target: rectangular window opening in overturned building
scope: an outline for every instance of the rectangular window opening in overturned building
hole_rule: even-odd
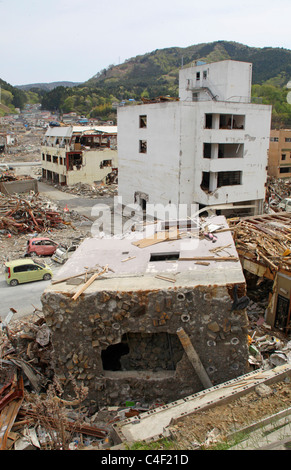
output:
[[[140,115],[139,118],[139,127],[142,128],[146,128],[147,126],[147,115]]]
[[[147,141],[145,140],[140,140],[139,143],[139,153],[147,153]]]
[[[115,372],[119,371],[125,374],[129,372],[137,371],[150,371],[155,373],[169,371],[175,372],[178,363],[182,358],[184,350],[177,335],[164,332],[151,334],[149,333],[129,333],[123,335],[120,343],[109,345],[106,349],[102,350],[101,357],[104,371],[108,371]]]
[[[178,260],[180,255],[180,253],[178,252],[164,252],[160,253],[151,253],[149,262],[159,261]]]

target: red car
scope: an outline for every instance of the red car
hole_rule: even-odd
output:
[[[33,238],[30,240],[28,240],[27,244],[27,248],[26,255],[30,255],[34,254],[40,256],[48,256],[54,254],[59,244],[53,241],[48,238]]]

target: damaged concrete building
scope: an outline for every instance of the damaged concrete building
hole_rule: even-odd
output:
[[[252,64],[238,61],[227,60],[214,63],[198,63],[192,66],[181,68],[179,76],[179,99],[148,100],[143,104],[118,108],[118,148],[119,170],[119,192],[124,206],[137,203],[150,214],[152,204],[166,205],[195,204],[202,208],[207,206],[222,205],[222,213],[229,216],[230,212],[227,205],[244,205],[248,207],[245,215],[262,214],[267,175],[268,155],[271,120],[271,106],[253,103],[251,98]]]
[[[196,392],[239,376],[248,372],[248,318],[244,307],[239,301],[245,294],[245,280],[233,240],[224,216],[211,217],[211,222],[217,229],[217,241],[213,243],[202,235],[189,237],[188,228],[157,232],[146,238],[136,231],[122,238],[87,238],[62,268],[42,296],[43,313],[52,333],[55,373],[64,386],[65,393],[73,395],[70,378],[87,386],[89,391],[88,398],[101,405],[118,405],[130,400],[148,403],[171,402]],[[196,355],[196,362],[193,366],[193,351]]]
[[[72,185],[78,183],[83,183],[90,184],[97,182],[105,181],[108,174],[114,169],[118,168],[117,159],[117,126],[101,126],[97,127],[85,126],[64,126],[60,127],[52,127],[48,128],[41,145],[42,159],[42,177],[47,180],[62,185]]]

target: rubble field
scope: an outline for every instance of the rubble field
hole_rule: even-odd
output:
[[[52,354],[51,335],[41,311],[36,311],[33,315],[17,320],[13,320],[7,325],[0,323],[0,430],[7,427],[8,431],[0,440],[0,447],[11,450],[36,449],[46,450],[65,449],[108,449],[116,445],[112,436],[112,424],[125,418],[134,416],[162,404],[158,403],[139,404],[131,401],[120,406],[99,408],[96,402],[84,405],[87,390],[75,388],[75,394],[68,400],[62,400],[62,387],[55,381]],[[220,441],[226,440],[228,435],[252,423],[290,407],[291,391],[290,378],[261,390],[257,389],[225,405],[219,405],[183,418],[169,427],[172,449],[187,449],[206,448]],[[59,243],[67,244],[71,241],[91,236],[88,220],[75,212],[66,212],[40,194],[0,196],[0,239],[1,247],[0,270],[6,261],[24,257],[28,238],[35,236],[46,236]],[[247,290],[251,300],[247,308],[249,323],[249,369],[264,369],[291,362],[291,341],[281,331],[270,328],[263,320],[268,301],[268,285],[262,282]],[[94,188],[79,184],[75,187],[62,189],[91,197],[110,196],[117,191],[117,186]],[[272,193],[279,199],[290,193],[288,184],[271,182]],[[9,408],[19,399],[17,410]],[[45,258],[49,265],[55,263],[49,258]],[[31,159],[32,153],[27,153],[27,158]],[[272,211],[277,206],[273,202]],[[10,416],[9,424],[5,421]]]
[[[41,153],[41,141],[45,133],[45,129],[30,129],[25,132],[19,132],[15,134],[15,143],[12,145],[10,145],[7,153],[0,155],[0,163],[13,164],[19,162],[36,162],[40,161]]]
[[[0,269],[3,269],[5,262],[15,259],[21,258],[25,255],[27,242],[31,237],[47,237],[58,243],[66,245],[73,241],[79,240],[80,241],[87,236],[91,236],[90,229],[91,222],[85,217],[80,215],[75,211],[65,211],[56,204],[44,196],[32,192],[29,194],[23,195],[4,195],[0,192],[0,242],[1,246]],[[54,264],[50,257],[46,257],[47,264]]]
[[[268,386],[264,386],[264,392],[261,392],[260,388],[237,399],[232,402],[225,405],[217,405],[205,411],[197,412],[191,416],[186,417],[169,428],[176,449],[195,449],[198,447],[206,448],[227,440],[228,436],[252,424],[288,408],[289,408],[291,400],[291,388],[290,379]]]

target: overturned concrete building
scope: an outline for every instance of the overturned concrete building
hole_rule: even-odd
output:
[[[136,233],[122,239],[90,238],[85,240],[63,267],[42,296],[43,310],[47,324],[51,327],[54,350],[54,367],[67,395],[73,394],[70,377],[87,386],[89,391],[88,399],[97,402],[98,406],[123,404],[128,400],[150,403],[171,402],[207,388],[207,382],[212,386],[239,376],[248,372],[248,320],[243,306],[234,305],[235,285],[240,299],[245,293],[245,280],[232,237],[224,217],[218,216],[210,219],[218,228],[215,243],[205,237],[187,238],[187,232],[178,231],[179,235],[158,240],[141,238]],[[189,348],[195,352],[203,377],[193,362]]]

